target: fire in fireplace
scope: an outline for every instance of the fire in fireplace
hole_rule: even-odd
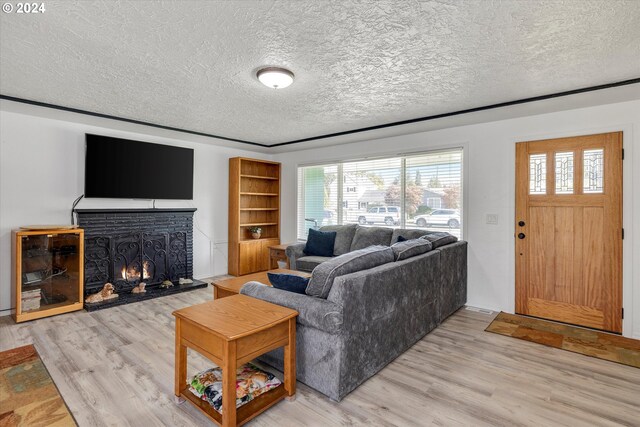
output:
[[[179,271],[178,277],[171,277],[170,271],[176,267],[175,263],[168,260],[176,257],[168,257],[167,248],[175,247],[175,240],[184,240],[184,233],[129,233],[115,236],[114,241],[115,254],[112,259],[113,265],[113,271],[119,273],[114,275],[114,284],[117,290],[126,290],[135,286],[142,281],[150,285],[158,284],[165,280],[175,280],[185,276],[186,271]]]
[[[126,281],[131,283],[135,283],[140,281],[140,271],[135,262],[134,265],[128,266],[130,267],[123,266],[121,270],[121,278]],[[143,266],[142,281],[146,281],[152,278],[153,274],[149,272],[152,271],[152,265],[147,261],[143,261]]]

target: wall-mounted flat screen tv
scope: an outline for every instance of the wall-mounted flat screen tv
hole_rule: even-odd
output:
[[[85,197],[90,198],[170,199],[193,199],[193,185],[194,153],[193,149],[130,140],[90,134],[86,134],[85,179]]]

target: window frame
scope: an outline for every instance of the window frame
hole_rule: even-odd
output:
[[[412,158],[459,150],[461,154],[460,167],[460,184],[462,188],[460,196],[460,207],[456,209],[459,213],[461,222],[459,232],[459,239],[464,240],[466,236],[467,212],[466,208],[469,204],[468,197],[468,177],[469,173],[467,160],[469,149],[469,141],[433,146],[434,149],[396,153],[381,153],[363,157],[349,157],[312,162],[300,162],[295,164],[296,177],[295,184],[296,197],[295,204],[295,216],[296,220],[295,239],[302,242],[307,240],[298,237],[299,225],[299,206],[304,200],[304,192],[300,182],[300,168],[325,166],[338,166],[338,202],[343,196],[343,175],[342,168],[344,164],[353,162],[390,159],[397,158],[401,159],[401,201],[400,206],[404,206],[405,202],[406,180],[406,160]],[[391,227],[384,225],[379,226],[392,228],[406,228],[407,224],[406,214],[402,212],[400,224],[396,227]],[[340,225],[343,219],[339,209],[338,217]],[[367,212],[373,207],[367,206]],[[362,203],[358,202],[358,210]]]

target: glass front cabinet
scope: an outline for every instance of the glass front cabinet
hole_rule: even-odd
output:
[[[84,231],[80,229],[61,229],[59,230],[24,230],[14,231],[15,283],[16,292],[15,317],[16,323],[83,309],[83,291]]]

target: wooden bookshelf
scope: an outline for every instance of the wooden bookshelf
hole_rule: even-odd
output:
[[[236,276],[267,270],[270,264],[269,259],[269,246],[280,244],[280,163],[255,159],[236,157],[229,160],[229,245],[228,268],[229,274]],[[262,227],[262,236],[258,239],[254,239],[249,231],[250,227]]]
[[[276,177],[273,177],[256,175],[252,175],[242,174],[241,177],[242,178],[265,179],[263,180],[277,180],[280,178]]]

